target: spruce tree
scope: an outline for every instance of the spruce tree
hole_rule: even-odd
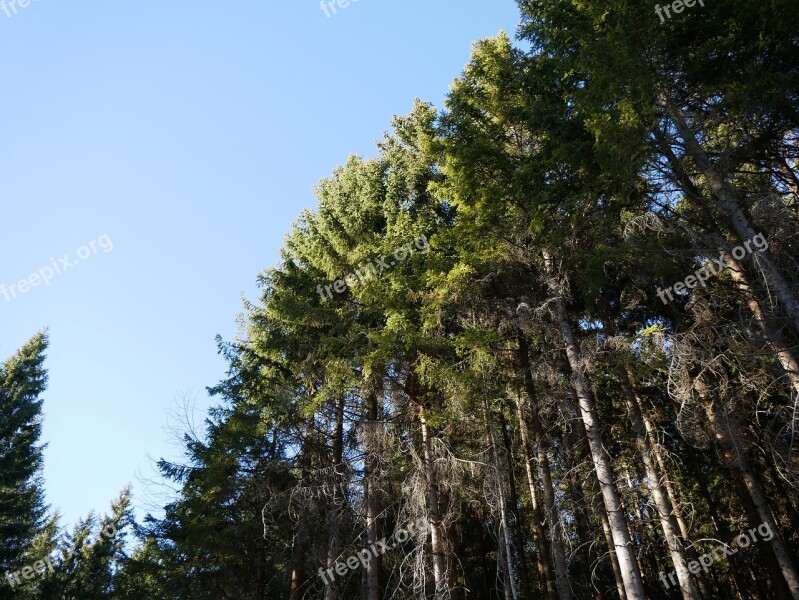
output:
[[[0,590],[0,598],[18,596],[10,590],[24,587],[22,575],[13,575],[26,566],[39,560],[34,547],[37,534],[44,525],[47,511],[41,475],[44,445],[40,443],[42,420],[42,394],[46,388],[47,376],[44,364],[48,340],[45,332],[36,335],[0,367],[0,575],[4,576]]]

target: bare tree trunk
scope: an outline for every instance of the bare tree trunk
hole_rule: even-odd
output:
[[[449,541],[458,539],[463,533],[463,528],[459,528],[457,521],[452,521],[445,527],[441,527],[444,533],[443,537],[447,551],[447,584],[449,588],[449,592],[448,600],[466,600],[466,593],[469,591],[464,587],[465,581],[462,575],[458,571],[458,558],[455,552],[454,545]],[[441,488],[439,495],[439,514],[445,514],[452,502],[449,492],[446,488]]]
[[[616,582],[617,590],[620,600],[626,600],[627,597],[621,568],[615,548],[614,541],[608,516],[603,506],[597,510],[608,550],[609,557],[611,562],[611,566]]]
[[[383,437],[378,435],[378,428],[382,428],[382,419],[379,419],[378,402],[378,389],[372,389],[367,392],[366,421],[366,446],[364,493],[366,497],[366,519],[367,547],[371,547],[381,539],[380,517],[382,508],[382,500],[379,483],[380,479],[379,464],[379,458],[381,451],[379,440]],[[381,600],[381,588],[382,556],[370,552],[366,569],[365,600]]]
[[[709,492],[710,487],[708,482],[701,469],[700,460],[696,452],[691,446],[686,446],[686,452],[689,458],[688,462],[693,476],[697,483],[699,493],[707,505],[711,521],[718,536],[724,540],[730,540],[732,536],[731,531],[726,521],[718,514],[716,501],[712,498]],[[738,567],[734,560],[729,563],[735,586],[735,590],[738,600],[746,600],[744,594],[748,592],[748,586],[743,574]]]
[[[584,498],[577,477],[576,470],[572,467],[572,487],[580,497],[574,499],[578,505],[583,503],[598,516],[604,537],[617,590],[620,600],[626,600],[626,593],[620,565],[615,549],[609,520],[604,505],[604,500],[600,500],[601,506],[597,506],[594,500],[602,497],[597,477],[589,477],[586,483],[590,486],[590,503],[584,503]],[[565,409],[568,414],[577,414],[579,408],[575,405],[571,396],[566,395],[563,399]],[[575,427],[573,431],[584,444],[587,449],[590,445],[584,427]],[[564,363],[560,371],[565,376],[568,365]],[[578,515],[576,519],[578,524],[584,519]],[[583,530],[588,531],[588,526],[579,526]],[[570,447],[566,452],[574,453]],[[570,445],[576,446],[576,442]]]
[[[629,418],[635,438],[635,442],[643,463],[646,476],[649,480],[652,497],[658,512],[662,529],[676,573],[682,595],[685,600],[700,600],[699,590],[688,569],[685,550],[678,534],[678,526],[673,515],[673,507],[664,489],[652,455],[651,448],[644,424],[638,400],[629,380],[627,372],[623,368],[619,368],[618,373]]]
[[[636,389],[635,382],[630,366],[626,365],[626,370],[637,400],[649,441],[651,450],[657,466],[662,476],[662,481],[673,510],[673,515],[678,525],[683,543],[689,561],[698,561],[699,556],[691,540],[690,532],[684,516],[679,496],[674,488],[670,474],[670,470],[663,457],[657,431],[644,402]],[[713,597],[703,573],[699,572],[695,576],[702,597],[706,600],[712,600]]]
[[[543,526],[544,520],[537,498],[536,487],[536,482],[532,466],[532,457],[527,426],[523,413],[521,396],[516,396],[516,411],[519,424],[521,441],[527,478],[529,489],[535,530],[536,556],[541,581],[546,590],[547,600],[556,600],[554,577],[550,563],[551,551]]]
[[[590,453],[602,494],[625,588],[627,600],[646,600],[646,595],[638,562],[633,548],[616,483],[611,461],[603,445],[601,430],[592,390],[580,367],[581,356],[570,324],[567,317],[563,299],[557,285],[552,282],[552,291],[556,315],[565,346],[567,358],[572,372],[572,385],[578,400],[580,411],[588,439]],[[554,277],[554,265],[550,256],[545,252],[548,275]]]
[[[335,414],[336,421],[333,442],[331,484],[331,495],[328,508],[328,541],[327,564],[328,568],[332,567],[337,561],[340,551],[340,538],[339,517],[343,496],[339,491],[339,486],[342,485],[343,477],[343,447],[344,412],[345,400],[343,394],[336,403]],[[326,584],[325,595],[325,600],[338,600],[338,593],[335,577]]]
[[[305,562],[308,539],[308,530],[307,523],[304,518],[300,518],[293,543],[292,556],[292,567],[290,589],[291,600],[302,600],[302,586],[305,581]],[[312,464],[311,459],[311,452],[314,433],[314,418],[312,415],[306,425],[305,439],[303,444],[302,477],[304,481],[310,474]]]
[[[722,234],[728,228],[722,228],[721,232],[700,191],[693,182],[661,133],[656,131],[655,134],[659,141],[661,150],[672,168],[677,182],[684,190],[686,197],[697,212],[699,217],[707,229],[711,231],[710,238],[729,270],[736,288],[739,292],[750,310],[757,325],[761,330],[770,349],[784,370],[792,386],[799,393],[799,358],[780,332],[780,327],[773,322],[762,308],[768,305],[768,299],[759,295],[744,268],[729,252]]]
[[[690,533],[682,513],[680,498],[675,489],[669,474],[670,470],[663,456],[656,427],[647,411],[645,404],[636,390],[635,396],[638,403],[642,418],[649,441],[652,454],[655,460],[660,473],[662,473],[662,481],[670,502],[673,508],[673,513],[680,529],[681,535],[684,540],[690,540]],[[628,365],[627,369],[628,377],[635,392],[635,387],[634,378]]]
[[[703,399],[708,418],[713,427],[714,435],[722,451],[725,462],[732,471],[739,473],[755,507],[759,520],[771,529],[773,536],[769,543],[776,559],[783,577],[793,598],[799,600],[799,576],[790,554],[782,539],[776,522],[771,512],[767,498],[757,477],[750,465],[745,450],[738,444],[739,436],[732,419],[716,407],[713,397],[701,379],[697,377],[695,384],[698,392]]]
[[[741,292],[743,297],[754,317],[755,321],[763,332],[766,339],[773,352],[783,368],[791,384],[798,393],[799,391],[799,362],[779,331],[763,313],[761,306],[756,297],[747,275],[742,266],[735,261],[731,255],[726,255],[725,261],[729,267],[731,276],[737,288]]]
[[[418,379],[411,366],[408,371],[405,389],[413,409],[419,421],[422,446],[422,457],[426,488],[425,496],[430,537],[435,591],[435,600],[444,600],[449,598],[452,592],[452,587],[449,580],[447,537],[441,514],[441,496],[432,445],[432,438]]]
[[[258,556],[256,566],[256,600],[265,600],[266,586],[267,582],[266,575],[267,564],[266,559],[266,543],[262,536],[259,541]]]
[[[531,367],[529,360],[529,349],[526,337],[522,334],[518,334],[518,352],[519,362],[522,369],[525,389],[531,409],[531,414],[543,491],[546,518],[549,525],[552,550],[552,556],[556,578],[555,585],[559,600],[568,600],[572,597],[563,542],[563,533],[561,519],[556,504],[548,454],[547,456],[548,445],[538,411],[535,405],[536,394]]]
[[[502,570],[503,589],[504,599],[507,600],[515,600],[512,591],[512,586],[511,582],[507,568],[507,560],[501,561],[501,565],[505,567]],[[498,556],[502,556],[502,552],[500,552]]]
[[[498,414],[504,445],[504,454],[506,458],[506,465],[508,472],[508,484],[509,488],[508,509],[513,518],[512,527],[514,541],[517,551],[518,565],[517,569],[521,585],[522,598],[528,599],[532,598],[529,564],[527,558],[523,533],[523,522],[519,510],[520,503],[516,483],[512,442],[508,431],[509,427],[504,414],[501,410]]]
[[[568,497],[573,507],[573,525],[577,539],[581,542],[575,546],[571,556],[573,560],[584,561],[578,573],[582,583],[587,587],[593,588],[593,596],[595,600],[603,600],[601,584],[610,585],[615,584],[623,595],[624,590],[620,572],[618,579],[612,567],[618,563],[611,564],[608,570],[610,577],[602,577],[608,574],[603,573],[599,568],[611,554],[602,550],[602,544],[590,543],[596,533],[588,515],[604,514],[604,510],[597,511],[591,502],[600,495],[596,484],[591,489],[593,496],[586,498],[584,486],[586,482],[579,472],[579,454],[577,445],[586,438],[581,422],[575,431],[564,428],[562,432],[563,436],[559,440],[559,454],[557,459],[563,473],[563,481],[567,482],[569,488]],[[594,482],[594,478],[588,477],[589,485]],[[593,563],[597,568],[587,568]],[[615,552],[612,556],[615,562]]]
[[[498,456],[498,449],[488,399],[484,395],[484,413],[485,423],[494,469],[494,481],[500,510],[501,524],[501,534],[504,542],[505,558],[505,572],[508,583],[506,590],[514,600],[518,600],[518,596],[515,567],[506,508],[506,501],[501,478],[502,468]]]
[[[418,414],[420,423],[423,451],[423,458],[427,489],[427,500],[428,518],[430,529],[436,600],[443,599],[447,597],[449,591],[447,567],[447,553],[439,507],[438,481],[433,456],[432,445],[428,422],[422,409]]]
[[[743,210],[739,207],[734,187],[716,169],[688,125],[681,111],[672,105],[668,99],[664,98],[663,105],[671,118],[683,141],[686,153],[691,157],[704,175],[710,190],[719,202],[719,206],[741,242],[753,239],[757,234]],[[759,262],[765,273],[768,285],[773,288],[796,332],[799,333],[799,301],[788,283],[781,274],[768,249],[762,251]]]
[[[305,554],[308,538],[307,524],[302,520],[298,523],[298,527],[293,544],[292,557],[291,590],[291,600],[301,600],[302,596],[302,586],[304,582],[305,558]]]
[[[659,540],[658,532],[648,512],[644,510],[643,491],[632,485],[631,464],[623,463],[620,467],[620,479],[626,479],[626,485],[627,495],[622,495],[622,505],[625,513],[637,515],[637,519],[627,519],[628,529],[631,539],[635,540],[640,548],[652,548]],[[658,586],[656,574],[659,570],[657,560],[652,552],[643,552],[638,558],[643,580],[646,581],[647,577],[651,575],[652,587]],[[635,471],[636,480],[643,479],[642,473]]]

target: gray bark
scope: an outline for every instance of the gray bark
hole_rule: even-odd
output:
[[[516,579],[516,572],[510,535],[510,530],[506,510],[506,501],[501,478],[502,469],[498,455],[498,447],[489,405],[488,399],[484,396],[484,408],[485,422],[495,474],[494,482],[500,508],[501,526],[501,533],[504,544],[506,572],[508,584],[505,595],[518,600],[518,593]]]
[[[594,396],[588,381],[581,369],[581,356],[570,324],[567,317],[564,300],[558,287],[554,285],[551,291],[557,320],[565,346],[567,358],[572,372],[572,385],[577,399],[588,440],[590,453],[601,491],[626,594],[628,600],[647,600],[640,569],[630,536],[617,487],[610,457],[604,449],[600,424],[595,406]],[[554,275],[554,265],[550,256],[545,251],[545,258],[550,278]]]
[[[757,234],[748,217],[738,204],[736,190],[714,166],[680,111],[664,98],[663,105],[673,122],[683,141],[685,150],[703,174],[710,190],[717,200],[719,207],[741,242],[753,239]],[[782,275],[769,251],[765,250],[760,253],[759,263],[765,274],[767,285],[773,289],[793,327],[799,334],[799,301],[791,287]]]
[[[773,516],[765,493],[749,462],[745,449],[741,447],[739,442],[740,436],[732,419],[717,407],[705,383],[700,378],[695,381],[696,389],[704,400],[705,409],[715,437],[721,449],[725,462],[733,471],[739,473],[755,507],[761,523],[767,524],[773,533],[772,539],[768,542],[775,556],[783,577],[793,598],[799,600],[799,575],[790,553],[781,537],[777,523]]]
[[[555,585],[559,600],[568,600],[572,597],[564,548],[562,524],[556,503],[547,450],[548,446],[542,423],[535,404],[536,393],[529,361],[529,350],[527,341],[523,335],[519,335],[519,359],[523,372],[525,390],[530,404],[533,429],[537,451],[538,464],[543,488],[544,506],[547,522],[549,526],[552,549],[552,558],[556,576]]]
[[[646,475],[650,483],[650,489],[659,517],[662,529],[677,576],[682,595],[685,600],[700,600],[699,590],[687,565],[686,552],[678,534],[679,527],[673,515],[673,507],[661,482],[661,478],[654,461],[638,401],[632,388],[625,370],[620,367],[619,372],[620,381],[629,418],[635,438],[635,443],[642,460]]]
[[[524,418],[521,398],[517,396],[516,401],[517,417],[519,424],[522,449],[524,457],[525,468],[531,500],[531,506],[533,514],[538,567],[540,577],[545,586],[548,600],[556,600],[555,585],[555,580],[550,563],[551,551],[543,525],[545,523],[537,497],[535,476],[533,471],[531,450],[527,425]]]

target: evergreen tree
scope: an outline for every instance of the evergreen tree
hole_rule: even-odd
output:
[[[40,395],[46,390],[47,374],[44,365],[48,341],[45,333],[39,333],[30,340],[12,357],[0,365],[0,570],[4,578],[0,590],[0,597],[15,597],[13,590],[28,586],[20,570],[41,560],[46,553],[46,544],[35,543],[40,532],[45,530],[47,508],[44,502],[44,490],[41,475],[44,445],[40,444],[43,400]]]
[[[799,255],[799,97],[799,35],[790,0],[716,0],[690,18],[659,19],[652,5],[614,0],[520,0],[522,50],[504,34],[479,42],[441,111],[418,100],[409,116],[396,117],[372,160],[352,156],[316,187],[318,206],[301,214],[286,238],[279,264],[260,274],[261,297],[245,303],[240,336],[218,345],[229,365],[228,375],[209,391],[218,401],[199,436],[187,431],[183,464],[160,461],[160,472],[180,488],[161,518],[133,525],[124,493],[107,518],[79,522],[53,572],[14,590],[15,597],[197,600],[218,598],[514,600],[799,598],[799,530],[796,395],[799,390],[799,283],[794,266]],[[38,435],[44,337],[40,335],[0,370],[5,448],[0,525],[15,536],[0,556],[10,568],[53,553],[58,516],[46,521],[36,478],[41,460]],[[138,545],[128,552],[119,539],[86,546],[91,530],[132,524]],[[759,233],[770,246],[743,258],[736,249]],[[392,535],[410,521],[425,525],[394,545]],[[740,545],[737,552],[721,558],[713,540]],[[718,265],[700,286],[685,277],[709,268]]]
[[[110,514],[100,517],[93,514],[76,524],[71,533],[62,538],[56,549],[56,555],[49,560],[52,566],[37,585],[38,597],[49,600],[80,600],[86,598],[106,600],[116,597],[114,581],[115,573],[125,557],[125,529],[133,523],[130,488],[125,488],[112,504]]]

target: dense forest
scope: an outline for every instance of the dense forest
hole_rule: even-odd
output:
[[[160,473],[180,489],[161,514],[136,523],[126,489],[103,517],[93,514],[66,533],[43,499],[41,427],[47,333],[38,333],[0,369],[0,599],[453,599],[799,599],[799,21],[797,0],[674,2],[666,20],[650,2],[611,0],[522,0],[517,41],[504,34],[475,43],[470,60],[440,109],[417,99],[410,114],[395,118],[371,159],[353,156],[316,186],[317,207],[300,215],[285,238],[280,263],[259,275],[262,297],[244,306],[237,338],[217,341],[230,370],[209,392],[216,399],[201,440],[186,433],[184,462],[159,461]]]

